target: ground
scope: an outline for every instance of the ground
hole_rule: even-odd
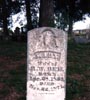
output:
[[[67,100],[90,100],[90,44],[77,44],[70,42],[68,44],[68,49],[67,64]]]
[[[0,100],[26,100],[26,71],[27,69],[26,65],[27,53],[27,48],[26,43],[14,42],[6,42],[0,41]],[[67,65],[67,77],[66,100],[90,100],[90,44],[76,44],[70,41],[69,40],[68,47]]]
[[[26,90],[26,43],[16,43],[14,42],[10,43],[12,42],[4,43],[6,42],[1,42],[0,45],[0,100],[25,100]]]

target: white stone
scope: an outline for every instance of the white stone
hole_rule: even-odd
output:
[[[47,27],[42,27],[44,28],[39,28],[32,30],[28,32],[28,43],[27,48],[28,46],[27,57],[27,100],[65,100],[66,84],[66,65],[67,59],[66,61],[67,55],[67,34],[63,31],[58,29]]]

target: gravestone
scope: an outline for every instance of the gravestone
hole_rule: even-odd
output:
[[[27,61],[27,100],[65,100],[66,78],[66,66],[67,48],[67,34],[63,31],[58,29],[47,27],[42,27],[44,28],[39,28],[32,30],[28,32],[28,43],[27,48],[28,46]]]

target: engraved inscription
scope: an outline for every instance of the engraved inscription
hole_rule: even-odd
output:
[[[34,56],[35,59],[48,58],[59,60],[60,60],[60,58],[61,54],[57,52],[52,52],[54,51],[50,52],[52,51],[38,51],[40,52],[36,52],[35,51]]]

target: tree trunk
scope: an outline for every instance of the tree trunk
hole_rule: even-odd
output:
[[[39,20],[39,24],[40,28],[42,26],[52,26],[50,27],[54,26],[54,7],[53,0],[40,0],[40,12],[39,16],[40,15]]]
[[[72,17],[69,17],[69,25],[68,34],[72,34],[73,22]]]
[[[73,20],[71,16],[69,18],[69,26],[68,33],[71,39],[74,40],[75,36],[73,32]]]
[[[28,31],[32,29],[33,28],[31,19],[31,15],[30,4],[30,0],[25,0],[26,7],[26,11],[27,23],[27,29]]]
[[[2,17],[3,21],[3,32],[4,38],[8,38],[9,34],[8,29],[8,23],[7,16],[8,18],[7,13],[6,2],[7,1],[3,0],[2,8],[3,18]]]

